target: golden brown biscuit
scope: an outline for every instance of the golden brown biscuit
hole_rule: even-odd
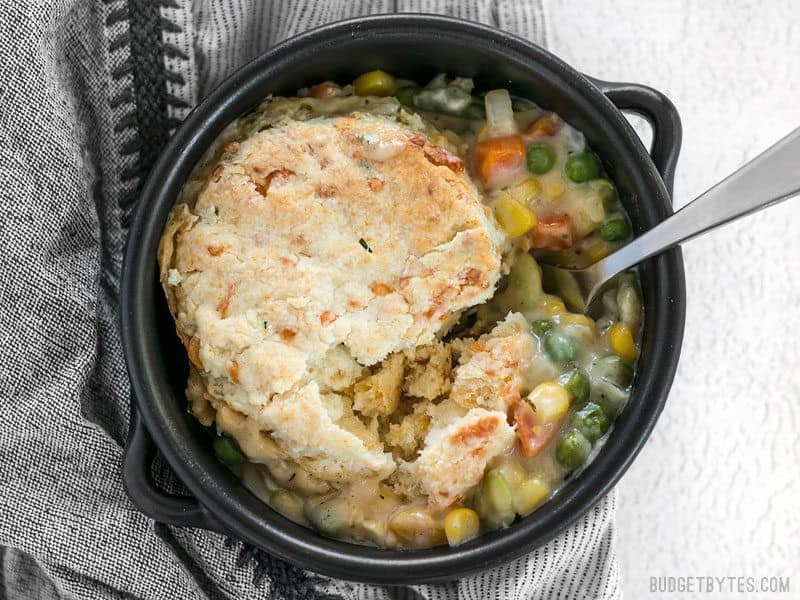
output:
[[[323,395],[345,391],[364,374],[362,365],[376,365],[390,355],[433,343],[447,317],[490,298],[500,274],[500,248],[502,237],[463,170],[462,159],[414,128],[382,114],[357,113],[306,120],[275,119],[264,130],[252,131],[225,145],[217,162],[204,170],[206,181],[190,186],[186,198],[195,203],[177,205],[165,230],[160,250],[161,278],[182,341],[214,407],[222,403],[271,436],[285,456],[323,480],[341,482],[364,476],[387,476],[396,466],[390,454],[330,408]],[[368,400],[366,383],[356,389],[355,409],[365,416],[390,413],[397,404],[396,393],[381,395],[381,407]],[[428,395],[446,390],[448,383],[426,383],[417,372],[409,389]],[[398,367],[386,376],[401,387]]]

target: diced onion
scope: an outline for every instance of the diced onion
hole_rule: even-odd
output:
[[[571,127],[565,127],[565,145],[567,152],[571,153],[576,152],[583,152],[586,148],[586,143],[585,136],[579,131]]]
[[[485,97],[486,116],[488,131],[487,130],[488,137],[497,137],[511,135],[517,132],[512,106],[512,102],[508,91],[504,89],[499,89],[488,92]]]

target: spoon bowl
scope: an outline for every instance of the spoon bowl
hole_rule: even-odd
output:
[[[592,316],[599,309],[597,301],[616,275],[663,251],[732,221],[800,194],[800,127],[708,190],[677,212],[625,246],[590,266],[578,269],[543,264],[543,275],[557,286],[570,310]]]

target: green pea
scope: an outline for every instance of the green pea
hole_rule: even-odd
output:
[[[556,449],[556,459],[563,467],[569,470],[573,470],[583,465],[591,451],[591,445],[589,441],[581,432],[576,429],[572,429],[564,435],[558,443]]]
[[[572,154],[567,160],[565,166],[565,171],[570,180],[577,183],[585,182],[599,177],[601,173],[601,169],[599,160],[595,154],[589,151]]]
[[[530,145],[527,150],[526,157],[526,164],[529,171],[535,174],[543,174],[548,172],[553,166],[555,162],[556,156],[554,149],[548,144],[544,143],[536,143]]]
[[[616,355],[609,355],[595,361],[592,367],[592,378],[607,380],[623,390],[628,387],[632,381],[633,377],[633,369],[630,363]]]
[[[222,461],[230,465],[236,465],[246,462],[246,458],[240,449],[236,441],[232,438],[225,434],[220,434],[213,439],[213,449],[217,457]]]
[[[548,332],[554,328],[554,324],[551,320],[547,319],[539,319],[532,322],[530,326],[532,332],[540,337],[544,335]]]
[[[592,402],[589,402],[580,409],[574,413],[571,419],[571,425],[583,434],[589,441],[594,442],[605,434],[611,426],[611,422],[605,412],[599,405]]]
[[[629,223],[623,215],[611,215],[599,226],[599,234],[602,239],[606,241],[622,241],[629,237],[631,230]]]
[[[560,379],[562,385],[569,393],[573,403],[579,403],[584,402],[588,399],[590,392],[590,382],[589,377],[585,370],[580,368],[576,368],[563,374]]]
[[[613,183],[609,180],[604,178],[596,179],[589,182],[590,188],[598,193],[603,203],[606,210],[610,210],[615,205],[617,197],[616,189]]]
[[[544,338],[544,348],[554,362],[562,364],[566,363],[574,359],[578,353],[579,347],[578,341],[568,335],[551,331],[546,334]]]
[[[413,106],[413,100],[418,88],[412,87],[405,87],[396,92],[396,97],[400,103],[406,106]]]

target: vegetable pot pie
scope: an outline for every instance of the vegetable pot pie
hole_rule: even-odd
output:
[[[299,91],[296,98],[269,97],[256,111],[230,124],[195,170],[165,226],[159,253],[161,281],[191,366],[186,393],[193,416],[213,430],[213,449],[253,492],[278,511],[329,536],[390,547],[422,547],[447,542],[454,545],[534,511],[554,493],[564,478],[590,460],[628,397],[642,312],[635,275],[626,273],[604,297],[605,316],[597,322],[570,311],[570,282],[544,279],[538,262],[584,265],[608,254],[630,237],[630,225],[596,156],[586,146],[582,135],[556,116],[502,90],[475,94],[471,80],[438,76],[423,88],[375,70],[342,87],[328,81]]]

